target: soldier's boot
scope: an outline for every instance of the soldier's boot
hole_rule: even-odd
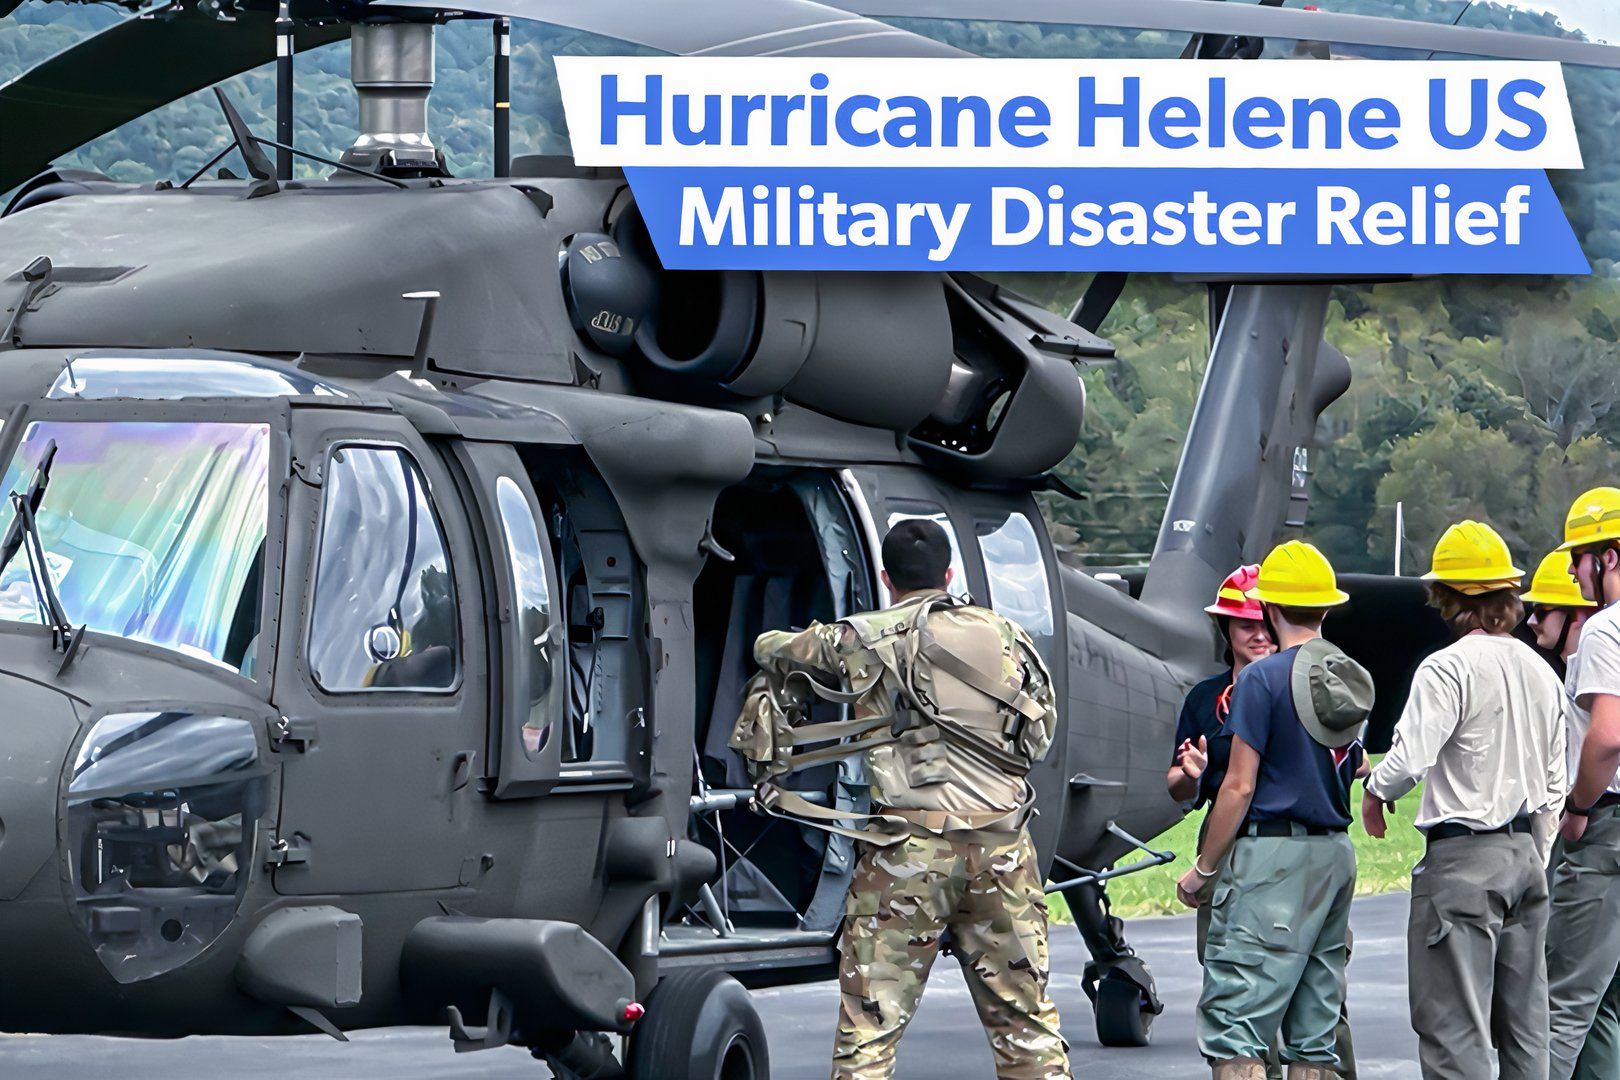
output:
[[[1249,1057],[1212,1062],[1213,1080],[1266,1080],[1265,1062]]]
[[[1317,1063],[1304,1063],[1296,1062],[1288,1064],[1287,1080],[1337,1080],[1339,1074],[1327,1066]]]

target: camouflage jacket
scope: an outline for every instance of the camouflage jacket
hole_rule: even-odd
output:
[[[1014,810],[1028,801],[1023,772],[1044,756],[1056,732],[1056,715],[1050,676],[1024,630],[988,609],[958,603],[936,590],[913,594],[894,606],[794,632],[772,631],[758,637],[753,654],[762,671],[754,680],[730,743],[749,760],[756,776],[767,778],[784,770],[792,736],[783,730],[803,715],[803,693],[788,676],[800,670],[850,696],[851,725],[888,719],[907,732],[898,740],[864,752],[874,804],[901,810],[977,815]],[[922,603],[933,605],[925,621],[931,646],[944,649],[972,667],[998,694],[1018,701],[1015,709],[945,669],[932,648],[917,661],[915,630]],[[999,763],[941,736],[929,715],[942,715],[1002,751]],[[918,697],[928,707],[918,716]],[[961,672],[960,661],[947,665]]]

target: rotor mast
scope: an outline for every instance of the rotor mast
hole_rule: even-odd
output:
[[[343,163],[389,174],[437,175],[443,172],[443,159],[428,134],[427,103],[435,80],[435,26],[428,22],[392,22],[384,23],[358,23],[351,29],[351,78],[359,98],[359,136],[342,155]]]

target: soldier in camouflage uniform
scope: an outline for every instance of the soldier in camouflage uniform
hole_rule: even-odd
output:
[[[814,806],[763,783],[758,804],[863,840],[841,933],[840,1006],[832,1080],[887,1080],[893,1075],[898,1041],[912,1016],[942,943],[957,957],[992,1047],[999,1080],[1054,1080],[1071,1076],[1056,1008],[1048,995],[1048,912],[1034,848],[1025,827],[1032,794],[1023,774],[1044,755],[1055,734],[1056,718],[1049,676],[1023,630],[992,612],[948,597],[950,547],[942,529],[930,521],[899,523],[883,541],[884,580],[895,606],[796,632],[767,632],[756,641],[755,657],[761,667],[731,741],[763,777],[788,772],[792,748],[837,737],[851,740],[802,753],[800,759],[824,760],[853,752],[864,753],[873,802],[870,815],[852,815]],[[848,722],[790,729],[795,713],[781,704],[794,685],[793,674],[837,683],[837,692],[819,691],[852,707]],[[862,831],[845,828],[854,816],[871,823]]]

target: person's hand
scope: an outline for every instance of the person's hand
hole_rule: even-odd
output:
[[[1384,839],[1388,830],[1384,815],[1385,803],[1370,792],[1364,791],[1362,802],[1362,821],[1364,829],[1370,837]],[[1392,813],[1394,808],[1392,803],[1389,808]]]
[[[1364,754],[1358,767],[1354,775],[1355,779],[1365,780],[1371,774],[1371,766],[1369,758]]]
[[[1184,740],[1177,752],[1177,764],[1185,775],[1195,782],[1199,780],[1208,763],[1207,742],[1205,736],[1200,736],[1196,745],[1189,740]]]
[[[1565,842],[1575,842],[1581,839],[1586,829],[1589,820],[1586,816],[1568,813],[1564,813],[1563,817],[1560,832]]]
[[[1197,861],[1195,856],[1194,868],[1188,870],[1177,883],[1176,892],[1177,897],[1186,907],[1195,909],[1205,902],[1213,889],[1214,877],[1206,878],[1196,869]]]

